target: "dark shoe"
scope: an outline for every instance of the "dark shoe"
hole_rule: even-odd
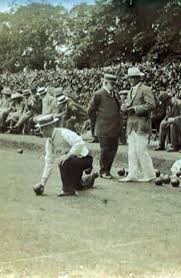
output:
[[[155,148],[155,151],[160,151],[165,150],[165,148],[161,146],[159,146]]]
[[[167,152],[178,152],[179,150],[179,148],[177,148],[171,147],[167,149]]]
[[[65,192],[63,191],[59,193],[58,196],[61,197],[75,196],[77,196],[77,193],[75,192]]]
[[[85,174],[87,175],[91,174],[93,167],[91,167],[85,170]]]
[[[106,179],[112,179],[113,178],[111,174],[109,173],[104,173],[100,174],[100,177]]]
[[[98,173],[96,172],[91,175],[87,177],[82,180],[81,189],[79,190],[84,190],[88,189],[93,188],[95,180],[95,179],[99,177]]]

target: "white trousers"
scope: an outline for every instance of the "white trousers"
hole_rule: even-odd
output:
[[[155,178],[155,171],[153,165],[152,160],[148,152],[147,146],[148,144],[148,136],[150,135],[144,134],[138,134],[134,131],[132,131],[128,136],[128,173],[129,171],[128,177],[130,177],[136,179],[142,179],[142,178],[146,179],[150,179]]]

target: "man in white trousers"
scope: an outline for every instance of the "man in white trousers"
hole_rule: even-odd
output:
[[[151,110],[155,107],[155,103],[154,96],[152,92],[150,87],[146,86],[142,83],[142,78],[144,75],[137,67],[133,67],[128,69],[128,73],[127,78],[129,78],[131,88],[128,94],[126,103],[122,105],[122,111],[127,113],[128,117],[127,124],[128,148],[128,177],[118,180],[121,182],[130,182],[134,181],[143,182],[147,182],[151,181],[155,179],[155,172],[153,166],[152,160],[148,152],[147,147],[148,143],[148,139],[151,129],[151,121],[150,114]]]

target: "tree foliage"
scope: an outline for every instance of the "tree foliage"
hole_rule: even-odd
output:
[[[43,2],[39,4],[31,2],[25,6],[18,6],[14,5],[9,13],[0,13],[0,72],[6,71],[15,72],[28,67],[33,69],[54,68],[57,66],[65,68],[69,68],[76,67],[80,69],[118,63],[123,60],[140,61],[143,59],[153,59],[158,61],[162,61],[166,59],[181,57],[180,43],[181,39],[180,25],[181,11],[180,2],[176,0],[154,0],[150,1],[144,0],[97,0],[95,5],[82,4],[75,6],[72,10],[68,11],[62,6],[52,6]]]

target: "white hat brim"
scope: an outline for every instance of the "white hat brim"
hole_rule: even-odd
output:
[[[138,74],[136,75],[137,74],[132,75],[128,74],[124,77],[126,79],[132,77],[143,77],[145,74],[141,72],[140,72],[138,76]]]
[[[35,128],[39,129],[40,128],[48,126],[55,123],[59,120],[59,118],[55,118],[53,121],[43,124],[37,123],[35,126]]]

